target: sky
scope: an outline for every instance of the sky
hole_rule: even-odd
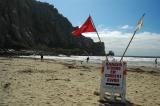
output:
[[[110,50],[115,51],[113,52],[117,55],[122,55],[132,35],[137,24],[137,23],[143,14],[144,13],[146,14],[144,20],[143,26],[142,27],[136,34],[126,54],[126,55],[143,56],[160,56],[160,20],[159,22],[160,16],[160,11],[159,13],[160,7],[160,0],[38,0],[42,2],[46,2],[52,5],[54,5],[54,7],[58,9],[59,13],[66,17],[71,23],[74,26],[79,26],[83,24],[89,15],[90,14],[102,41],[105,43],[105,51],[107,52]],[[84,33],[83,35],[87,37],[91,37],[95,42],[98,42],[98,38],[96,34],[97,33]]]

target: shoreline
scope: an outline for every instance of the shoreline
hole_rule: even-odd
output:
[[[58,52],[58,53],[54,51],[50,51],[40,50],[27,50],[23,49],[25,50],[21,50],[7,49],[0,49],[0,54],[1,58],[3,55],[4,57],[9,56],[18,56],[25,55],[23,56],[35,55],[39,55],[44,54],[42,55],[56,56],[63,55],[67,56],[71,56],[73,54],[69,54],[65,53],[65,54],[62,52]],[[140,56],[136,55],[138,56],[134,55],[128,55],[123,57],[130,57],[141,58],[160,58],[160,56],[142,56],[138,55]],[[76,55],[78,54],[74,54],[74,56],[88,56],[88,54],[81,54],[83,55],[80,54]],[[115,57],[122,57],[121,55],[115,55]],[[91,55],[94,56],[106,56],[104,55]]]

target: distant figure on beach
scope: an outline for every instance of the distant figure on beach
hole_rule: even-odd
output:
[[[87,64],[89,60],[89,57],[87,57]]]
[[[43,54],[41,54],[41,62],[43,59]]]
[[[157,57],[155,60],[155,66],[157,69]]]

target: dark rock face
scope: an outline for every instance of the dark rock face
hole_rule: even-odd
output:
[[[3,49],[30,49],[42,47],[53,48],[75,49],[76,48],[82,50],[82,54],[85,53],[84,51],[88,52],[91,55],[104,55],[105,53],[104,48],[104,44],[102,43],[94,43],[92,39],[84,37],[85,36],[78,37],[78,38],[71,35],[71,31],[72,32],[74,28],[67,18],[58,13],[58,11],[54,6],[50,5],[47,3],[43,3],[33,0],[0,0],[0,48]]]

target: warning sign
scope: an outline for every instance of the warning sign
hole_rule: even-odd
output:
[[[117,86],[122,86],[122,81],[123,75],[122,64],[120,63],[106,63],[105,68],[106,71],[104,71],[104,77],[105,83],[106,85]]]
[[[121,101],[124,102],[125,102],[126,88],[126,64],[127,66],[126,62],[121,62],[113,61],[111,62],[105,61],[103,65],[103,69],[104,69],[102,73],[100,88],[100,99],[103,99],[105,95],[105,92],[107,92],[111,94],[111,100],[113,100],[115,96],[114,94],[118,93],[119,95],[120,93]]]

